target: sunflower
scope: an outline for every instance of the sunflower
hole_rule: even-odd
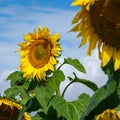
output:
[[[97,116],[96,120],[120,120],[120,114],[119,114],[114,110],[108,109],[104,111],[104,112]]]
[[[78,36],[76,37],[82,37],[82,41],[81,42],[80,47],[84,45],[88,42],[89,42],[88,51],[87,50],[87,55],[91,55],[91,54],[93,50],[97,45],[99,53],[99,58],[100,58],[102,63],[102,67],[106,66],[111,59],[113,60],[114,64],[114,70],[118,70],[120,67],[120,0],[75,0],[72,4],[72,6],[81,6],[81,10],[77,13],[72,22],[72,24],[76,24],[75,25],[71,30],[73,32],[79,32]]]
[[[0,98],[0,120],[18,120],[18,118],[20,111],[22,108],[22,106],[15,102],[10,100],[11,99],[4,98]],[[23,118],[23,120],[31,120],[31,118],[25,111]]]
[[[24,42],[20,43],[19,46],[21,47],[19,51],[20,53],[21,60],[20,61],[20,69],[23,73],[23,76],[26,78],[36,78],[38,81],[41,80],[45,79],[46,75],[46,73],[48,70],[53,71],[55,70],[55,66],[57,63],[57,59],[55,58],[60,56],[60,52],[62,49],[60,47],[59,42],[60,36],[61,35],[57,34],[50,35],[50,31],[49,30],[47,27],[45,27],[42,29],[39,25],[38,30],[39,31],[34,30],[34,33],[32,33],[24,34]]]

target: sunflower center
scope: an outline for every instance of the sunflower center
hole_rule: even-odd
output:
[[[28,58],[32,66],[36,68],[40,68],[44,66],[48,61],[50,56],[51,46],[51,44],[44,40],[38,40],[34,42],[31,46],[29,51]]]
[[[96,0],[93,6],[91,6],[90,11],[90,16],[92,25],[95,30],[96,34],[101,38],[103,42],[111,46],[116,48],[120,48],[120,0],[98,0],[97,2]]]
[[[0,107],[0,120],[6,120],[10,119],[13,120],[11,119],[17,120],[20,110],[18,109],[14,106],[12,106],[12,109],[10,106],[3,103],[2,103]],[[8,104],[9,104],[9,103],[8,102]]]
[[[41,61],[39,60],[44,60],[47,54],[47,49],[43,48],[43,45],[38,45],[38,47],[37,45],[35,49],[34,47],[34,56],[36,60]]]

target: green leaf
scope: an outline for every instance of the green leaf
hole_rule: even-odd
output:
[[[36,111],[41,108],[42,108],[39,103],[37,99],[35,98],[37,97],[32,97],[31,100],[32,100],[32,104],[31,105],[27,111],[30,112]]]
[[[25,104],[20,112],[19,117],[18,115],[18,120],[22,120],[22,119],[24,112],[28,111],[29,112],[37,111],[37,110],[41,108],[41,107],[38,101],[37,101],[36,97],[34,97],[30,98],[29,100],[27,100],[26,104]]]
[[[106,109],[111,108],[111,109],[116,107],[119,103],[119,99],[117,95],[117,83],[116,78],[113,74],[108,81],[107,84],[102,87],[96,91],[97,92],[93,95],[87,108],[84,112],[81,118],[81,120],[89,120],[89,119],[93,120],[95,115],[97,115],[104,111]],[[113,103],[115,104],[112,104]]]
[[[84,93],[82,94],[77,98],[79,99],[71,102],[75,107],[76,107],[78,115],[79,115],[79,119],[80,118],[87,107],[90,99],[90,96]]]
[[[79,118],[78,112],[75,106],[73,106],[75,105],[66,101],[62,98],[62,97],[56,96],[51,100],[50,105],[52,105],[55,110],[59,113],[60,113],[60,115],[64,117],[68,120],[78,120]]]
[[[67,78],[71,81],[67,86],[66,86],[62,94],[63,98],[66,91],[70,85],[76,82],[81,83],[90,88],[91,90],[96,91],[98,88],[98,86],[93,82],[89,80],[78,78],[74,72],[75,79],[74,77],[74,79],[70,77]]]
[[[66,64],[67,64],[71,65],[77,69],[77,70],[81,72],[86,73],[86,71],[84,67],[80,62],[78,59],[67,58],[67,60],[65,57],[64,62]]]
[[[83,84],[88,87],[92,90],[94,91],[98,90],[98,86],[93,82],[89,80],[78,78],[74,72],[75,77],[73,81],[74,82],[78,82]]]
[[[61,81],[62,81],[66,78],[65,77],[62,71],[58,70],[59,71],[55,71],[52,77],[51,77],[47,80],[48,81],[44,83],[46,84],[38,84],[35,89],[35,91],[36,97],[39,102],[44,109],[46,109],[47,105],[57,89],[59,89],[59,88]]]
[[[30,90],[34,90],[37,85],[38,82],[35,80],[31,80],[26,88],[27,92],[32,91]]]
[[[55,91],[59,89],[60,85],[61,82],[65,80],[65,76],[63,72],[64,71],[58,70],[54,72],[53,76],[49,79],[48,80],[48,85],[49,89],[50,87]]]
[[[7,91],[6,89],[4,93],[6,94],[6,97],[13,98],[15,98],[19,93],[19,91],[17,87],[10,87],[12,88],[8,88]]]
[[[64,99],[61,97],[56,96],[51,100],[50,105],[52,105],[55,110],[59,113],[61,114],[59,115],[67,119],[68,120],[79,120],[83,112],[86,108],[90,99],[90,96],[84,93],[85,94],[81,94],[78,99],[79,100],[71,101],[73,102],[68,102]]]
[[[106,75],[107,74],[109,77],[114,71],[114,63],[112,59],[111,59],[108,64],[104,67],[102,67],[102,69]]]
[[[25,112],[32,106],[33,102],[31,101],[34,99],[29,99],[26,104],[25,104],[20,112],[19,117],[18,115],[18,120],[22,120],[24,112]]]
[[[17,88],[19,89],[20,95],[23,99],[26,98],[24,99],[29,98],[29,94],[27,92],[24,88],[23,86],[18,86]]]
[[[23,79],[23,75],[20,71],[16,71],[12,73],[7,77],[6,81],[7,80],[11,80],[11,86],[16,86],[17,82],[21,82]]]
[[[120,111],[120,103],[115,109],[116,111]]]
[[[47,120],[58,120],[57,117],[57,112],[52,106],[50,107],[49,108],[47,114]]]

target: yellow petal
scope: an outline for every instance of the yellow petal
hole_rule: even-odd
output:
[[[120,67],[120,49],[118,51],[116,50],[115,49],[113,57],[114,63],[114,67],[115,71],[119,69]]]
[[[102,67],[106,66],[110,60],[113,54],[113,48],[111,46],[104,44],[102,50],[101,56],[102,62]]]
[[[89,10],[90,6],[94,4],[95,0],[76,0],[70,5],[73,6],[86,6],[86,9]]]
[[[79,6],[88,4],[91,0],[76,0],[70,5],[73,6]]]
[[[92,37],[91,39],[90,37],[90,42],[88,48],[87,55],[91,55],[92,50],[94,49],[98,40],[98,37],[95,33]]]

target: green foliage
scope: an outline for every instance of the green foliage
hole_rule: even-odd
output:
[[[32,117],[32,120],[47,120],[47,119],[46,115],[42,112],[38,112],[35,116]]]
[[[11,84],[11,87],[6,90],[4,92],[7,98],[11,98],[15,100],[19,101],[23,108],[20,113],[19,116],[18,120],[22,120],[23,113],[27,111],[28,113],[35,112],[35,115],[31,117],[32,119],[33,120],[95,120],[95,116],[107,109],[115,109],[120,112],[120,107],[119,103],[120,99],[120,72],[119,70],[114,72],[113,68],[113,64],[112,60],[108,65],[103,68],[102,68],[106,75],[108,75],[108,79],[107,83],[103,86],[99,88],[98,87],[93,81],[84,79],[83,78],[79,78],[75,72],[73,72],[74,76],[74,79],[70,76],[66,76],[62,70],[60,69],[63,65],[68,64],[73,67],[81,73],[86,73],[86,71],[83,65],[76,59],[69,58],[65,58],[64,61],[54,72],[48,71],[47,74],[46,80],[41,81],[37,81],[36,78],[25,79],[20,71],[17,71],[12,73],[8,76],[7,80],[10,80]],[[82,84],[86,86],[91,89],[94,93],[91,97],[83,92],[78,98],[79,99],[70,102],[70,101],[65,100],[64,95],[69,86],[75,83],[77,83]],[[67,78],[68,78],[70,82],[66,86],[63,91],[63,93],[61,93],[60,88],[61,83],[65,81],[66,79]]]
[[[84,94],[83,94],[79,96],[78,100],[72,101],[73,102],[68,102],[64,99],[62,97],[56,96],[51,100],[50,105],[52,105],[54,109],[56,109],[60,115],[61,115],[68,120],[77,120],[81,117],[82,113],[85,109],[90,99],[90,97],[88,95]]]
[[[7,77],[6,81],[7,80],[11,80],[11,86],[16,86],[14,85],[20,84],[23,79],[23,75],[20,71],[16,71],[12,73]]]
[[[117,76],[113,73],[109,78],[108,82],[105,85],[98,89],[92,97],[87,108],[83,114],[81,118],[81,120],[87,120],[89,119],[94,120],[94,116],[99,114],[103,111],[107,109],[111,109],[110,108],[112,109],[116,107],[119,103],[119,101],[120,99],[119,99],[117,91],[118,87],[118,82],[117,80],[118,76],[116,77]],[[115,104],[110,104],[113,103]]]
[[[13,98],[19,94],[19,91],[17,87],[13,87],[9,88],[3,92],[6,94],[6,97],[11,98]]]
[[[98,88],[98,86],[93,82],[89,80],[78,78],[76,74],[74,73],[75,78],[71,81],[74,82],[76,82],[81,83],[90,88],[91,90],[96,91]]]
[[[21,120],[23,116],[24,112],[28,111],[29,112],[35,111],[39,109],[40,108],[41,108],[40,104],[39,103],[36,98],[37,97],[33,97],[29,99],[23,107],[22,111],[21,111],[19,116],[18,119],[19,120]]]
[[[62,94],[63,97],[67,89],[71,84],[76,83],[80,83],[90,88],[91,90],[96,91],[98,88],[98,86],[93,82],[89,80],[78,78],[75,73],[73,73],[75,77],[74,79],[70,77],[68,77],[68,78],[71,82],[66,86]]]
[[[56,90],[59,89],[59,86],[62,81],[64,81],[65,77],[62,71],[59,70],[54,72],[52,77],[48,78],[48,81],[43,84],[38,84],[35,89],[36,98],[37,98],[42,107],[46,109],[48,103],[51,98]]]
[[[74,67],[79,71],[85,73],[86,73],[86,71],[84,67],[80,62],[80,61],[76,59],[69,58],[65,59],[67,58],[64,59],[64,64],[68,64]]]

